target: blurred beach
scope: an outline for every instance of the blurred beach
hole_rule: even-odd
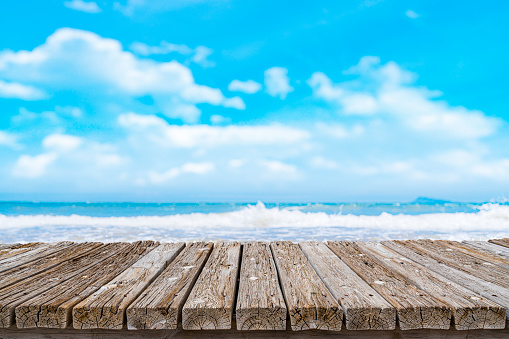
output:
[[[88,203],[0,202],[0,243],[40,241],[48,242],[65,240],[80,241],[131,241],[143,239],[151,239],[161,241],[225,240],[292,240],[296,241],[315,240],[370,240],[424,238],[435,238],[455,240],[486,240],[492,238],[509,237],[509,202],[460,203],[421,198],[409,203],[310,203],[304,204],[242,203]]]

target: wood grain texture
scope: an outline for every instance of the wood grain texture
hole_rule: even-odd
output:
[[[72,307],[82,300],[87,297],[131,265],[142,256],[155,247],[154,241],[140,241],[130,244],[128,243],[123,247],[117,251],[110,253],[109,257],[93,265],[82,271],[77,275],[63,282],[39,295],[24,302],[16,307],[16,323],[18,328],[32,328],[36,327],[59,328],[65,328],[71,323],[72,319],[71,317]]]
[[[464,241],[462,242],[466,244],[483,250],[509,258],[509,248],[504,247],[491,243],[484,241]]]
[[[0,260],[0,272],[16,267],[23,264],[28,263],[45,256],[52,254],[72,245],[72,242],[59,242],[55,243],[50,243],[46,244],[42,243],[29,247],[32,250],[27,250],[26,246],[21,253],[14,255],[15,248],[9,257]]]
[[[23,244],[19,244],[15,246],[10,246],[6,248],[0,250],[0,263],[5,259],[14,256],[36,249],[46,244],[38,242],[30,242],[32,243]]]
[[[509,279],[506,278],[509,276],[509,271],[490,262],[461,252],[431,240],[409,240],[404,243],[424,251],[425,251],[427,255],[440,262],[457,269],[484,280],[488,281],[505,288],[509,288]]]
[[[441,240],[437,240],[434,242],[444,246],[471,256],[475,258],[483,260],[501,267],[505,269],[509,269],[509,258],[475,247],[464,243],[453,241]]]
[[[103,245],[102,243],[96,242],[94,243],[84,243],[74,244],[59,251],[16,267],[12,268],[0,273],[0,286],[6,287],[35,275],[43,272],[63,262],[84,254]]]
[[[22,303],[81,273],[89,267],[105,259],[113,253],[126,246],[126,244],[118,243],[114,243],[101,246],[94,250],[83,255],[64,262],[46,271],[0,290],[0,327],[9,327],[14,324],[15,318],[15,308]]]
[[[268,243],[258,242],[247,242],[243,246],[239,286],[237,295],[236,320],[238,330],[286,330],[286,326],[287,310],[280,287],[277,275],[277,272],[270,248]]]
[[[0,244],[0,251],[7,249],[10,249],[21,244],[15,243],[13,243],[15,244]]]
[[[502,239],[495,239],[487,240],[491,243],[504,247],[509,248],[509,238],[504,238]]]
[[[294,331],[313,329],[336,331],[341,330],[343,314],[343,311],[317,274],[298,245],[287,241],[271,242],[271,246],[279,276],[284,297],[289,312],[291,327]]]
[[[446,303],[451,306],[454,327],[459,330],[484,329],[501,329],[505,328],[506,318],[506,313],[505,308],[459,285],[390,249],[379,243],[371,242],[356,243],[365,253],[370,255],[387,268],[402,275],[409,281],[427,292],[432,296]]]
[[[235,291],[239,266],[241,244],[238,242],[217,242],[215,246],[184,306],[182,312],[182,325],[185,330],[216,329],[230,329],[231,327],[233,310],[235,298]]]
[[[139,330],[148,329],[152,330],[161,329],[176,329],[179,321],[181,318],[182,307],[190,292],[213,247],[213,243],[195,242],[187,245],[177,257],[148,287],[127,309],[127,327],[131,330]]]
[[[416,329],[420,328],[429,329],[448,329],[450,326],[452,314],[451,308],[445,303],[434,298],[423,290],[412,284],[398,274],[388,269],[379,263],[370,256],[362,252],[356,244],[348,241],[336,242],[328,242],[329,247],[337,255],[354,271],[396,308],[399,325],[402,330]]]
[[[346,328],[350,330],[391,330],[395,328],[396,324],[396,310],[372,288],[353,271],[322,242],[302,242],[298,244],[319,276],[332,294],[340,304],[344,312]]]
[[[479,294],[487,299],[491,300],[506,308],[506,316],[509,317],[509,290],[471,275],[460,270],[455,269],[440,262],[428,256],[426,252],[414,247],[409,246],[408,244],[402,241],[382,241],[381,243],[385,246],[390,248],[408,258],[462,286]]]
[[[126,309],[158,275],[162,272],[169,262],[173,260],[185,245],[185,243],[171,243],[161,244],[143,257],[116,277],[77,305],[73,309],[73,328],[86,329],[98,328],[107,329],[122,329],[126,315]]]

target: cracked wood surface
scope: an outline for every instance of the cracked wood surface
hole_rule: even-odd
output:
[[[461,243],[464,243],[483,250],[489,252],[503,256],[507,258],[509,258],[509,248],[508,248],[491,243],[483,241],[464,241]]]
[[[434,298],[428,293],[409,282],[400,275],[391,271],[379,263],[370,256],[362,252],[358,245],[348,241],[335,242],[328,242],[329,248],[366,282],[396,308],[400,328],[403,330],[423,328],[424,329],[448,329],[450,326],[452,313],[450,306],[443,302]]]
[[[488,242],[501,246],[508,248],[509,248],[509,238],[505,238],[501,239],[494,239],[488,240]]]
[[[133,330],[154,329],[176,329],[181,316],[182,307],[208,257],[213,246],[213,243],[197,242],[187,245],[182,251],[154,281],[127,309],[127,328]]]
[[[0,251],[2,251],[6,249],[11,249],[11,248],[19,245],[21,244],[16,243],[14,244],[0,244]]]
[[[32,328],[36,327],[59,328],[66,328],[72,321],[71,315],[72,307],[85,298],[94,292],[117,275],[126,269],[142,256],[155,247],[154,241],[140,241],[131,244],[126,242],[123,247],[116,251],[111,252],[108,257],[60,284],[29,300],[16,307],[16,323],[18,328]]]
[[[268,243],[260,242],[248,242],[243,245],[243,249],[241,265],[239,287],[237,295],[236,318],[237,330],[286,330],[287,309],[282,294],[277,276],[277,272],[270,248]]]
[[[217,242],[215,246],[184,306],[182,312],[182,325],[185,330],[216,329],[231,329],[232,317],[235,298],[235,291],[239,266],[241,244],[238,242]]]
[[[332,294],[340,304],[344,312],[346,328],[350,330],[393,330],[396,325],[396,310],[384,299],[352,270],[322,242],[316,242],[302,242],[299,244],[304,253],[319,276]]]
[[[35,275],[43,272],[63,262],[84,254],[104,244],[97,242],[95,243],[84,243],[74,244],[57,252],[13,268],[5,270],[6,271],[0,273],[0,286],[5,287],[21,281]]]
[[[381,244],[392,249],[397,252],[410,259],[462,286],[477,293],[485,298],[493,301],[506,308],[506,315],[509,320],[509,290],[471,275],[464,272],[448,266],[428,256],[426,252],[414,247],[412,247],[402,241],[382,241]]]
[[[469,274],[503,287],[505,288],[509,288],[509,270],[503,268],[481,258],[466,254],[437,242],[430,240],[409,240],[404,242],[409,246],[423,250],[430,257],[449,266],[465,272]]]
[[[19,246],[11,250],[4,258],[0,259],[0,272],[7,270],[32,261],[37,259],[54,253],[72,245],[72,242],[59,242],[55,243],[50,243],[46,244],[42,243],[39,243],[33,246],[20,248]]]
[[[341,330],[343,311],[315,271],[298,245],[287,241],[271,242],[271,247],[279,276],[284,298],[289,312],[291,327],[294,331],[313,329],[336,331]]]
[[[0,288],[0,327],[8,327],[14,324],[16,306],[75,276],[90,267],[105,259],[117,251],[126,246],[126,244],[118,243],[114,243],[101,246],[94,250],[85,254],[62,263],[46,271],[5,288]]]
[[[509,258],[472,246],[464,243],[453,241],[439,240],[435,240],[434,242],[444,246],[458,251],[476,258],[479,259],[485,260],[486,262],[490,262],[505,269],[509,269]]]
[[[14,246],[10,246],[10,245],[5,248],[0,249],[0,264],[4,259],[8,258],[27,252],[34,250],[44,245],[44,243],[36,242],[30,242],[32,243],[23,244],[19,244]]]
[[[162,244],[152,250],[112,280],[77,305],[73,309],[73,327],[79,329],[90,329],[94,328],[111,329],[122,329],[126,315],[126,309],[158,275],[162,272],[169,262],[173,260],[186,244],[181,242],[179,243],[170,243]]]
[[[383,265],[395,272],[399,273],[412,283],[424,290],[437,299],[441,300],[451,306],[454,326],[457,330],[486,329],[501,329],[505,328],[506,318],[506,313],[505,308],[459,285],[390,249],[379,243],[373,242],[360,242],[356,244],[367,254],[369,254]]]

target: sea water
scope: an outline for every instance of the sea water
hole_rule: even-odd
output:
[[[309,203],[303,204],[254,202],[250,203],[90,203],[0,202],[0,243],[71,240],[76,241],[130,241],[148,239],[166,242],[172,241],[217,240],[291,240],[295,241],[312,240],[371,240],[425,238],[435,238],[455,240],[486,240],[492,238],[509,237],[509,202],[459,203],[420,198],[410,203]]]

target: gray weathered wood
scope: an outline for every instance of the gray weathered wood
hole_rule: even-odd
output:
[[[506,318],[506,313],[505,308],[455,283],[415,262],[388,248],[379,243],[373,242],[358,242],[357,245],[366,253],[370,255],[387,268],[400,274],[412,283],[424,290],[437,299],[441,300],[451,306],[453,318],[454,327],[459,330],[484,329],[501,329],[505,328]]]
[[[391,330],[395,328],[396,324],[396,310],[372,288],[353,271],[322,242],[301,242],[299,245],[315,270],[332,294],[340,304],[344,312],[346,328],[350,330]]]
[[[127,268],[142,256],[155,247],[155,244],[151,241],[141,241],[131,244],[127,244],[118,251],[111,253],[109,257],[93,265],[82,271],[77,275],[63,282],[39,295],[28,300],[16,307],[16,323],[18,328],[48,327],[49,328],[65,328],[72,322],[71,315],[72,307],[98,289]]]
[[[92,251],[73,259],[62,263],[46,271],[0,290],[0,327],[9,327],[14,324],[15,318],[15,308],[22,303],[81,273],[89,267],[107,258],[114,253],[126,246],[126,243],[115,243],[102,246]]]
[[[195,285],[190,294],[182,310],[182,322],[183,328],[187,330],[212,329],[230,329],[231,325],[235,296],[235,291],[239,266],[240,254],[240,250],[241,246],[239,242],[218,242],[215,246]]]
[[[396,308],[400,328],[403,330],[423,328],[432,329],[449,329],[452,317],[450,306],[441,301],[434,298],[426,292],[380,264],[371,257],[362,252],[356,244],[346,241],[336,242],[328,242],[328,245],[334,253],[340,257],[345,263]]]
[[[7,270],[0,273],[0,286],[4,288],[18,282],[45,271],[63,262],[84,254],[102,245],[102,243],[95,242],[97,243],[84,243],[74,244],[57,252]]]
[[[139,330],[148,329],[152,330],[161,329],[176,329],[181,315],[182,307],[209,255],[213,245],[212,243],[196,242],[187,245],[184,249],[153,282],[127,309],[127,328],[133,330]]]
[[[483,250],[509,258],[509,248],[504,247],[491,243],[484,241],[463,241],[463,243],[479,248]]]
[[[122,329],[126,315],[126,309],[158,275],[162,272],[169,262],[173,260],[186,244],[184,243],[166,243],[159,246],[143,257],[116,277],[77,305],[73,309],[73,327],[83,329],[99,328],[106,329]]]
[[[36,246],[32,247],[31,246],[32,250],[24,251],[21,253],[0,260],[0,272],[16,267],[23,264],[28,263],[45,256],[52,254],[72,245],[72,242],[59,242],[57,243],[50,243],[48,244],[40,243]]]
[[[9,249],[14,247],[20,245],[19,243],[15,243],[11,244],[0,244],[0,251],[5,249]]]
[[[493,253],[464,243],[453,241],[437,240],[434,242],[444,246],[471,256],[478,259],[481,259],[487,262],[490,262],[505,269],[509,269],[509,258],[499,255]]]
[[[509,238],[504,238],[502,239],[495,239],[487,240],[491,243],[508,248],[509,248]]]
[[[238,293],[237,294],[236,321],[238,330],[285,330],[286,326],[287,310],[279,284],[277,272],[270,248],[268,243],[258,242],[248,242],[243,245],[243,249]]]
[[[505,288],[509,288],[509,271],[490,262],[464,253],[431,240],[409,240],[404,243],[421,249],[427,253],[427,255],[440,262],[479,278],[496,284]]]
[[[18,245],[5,248],[0,250],[0,264],[4,259],[8,258],[27,252],[34,250],[42,246],[45,246],[46,244],[38,242],[32,242],[30,243],[22,244],[18,244]]]
[[[315,329],[337,331],[341,330],[343,314],[342,310],[335,299],[330,293],[317,274],[298,245],[287,241],[280,241],[271,243],[271,247],[277,268],[284,297],[289,312],[291,327],[293,331]]]
[[[428,256],[426,252],[414,247],[412,247],[402,241],[382,241],[381,243],[385,246],[390,248],[408,258],[445,277],[470,290],[479,294],[487,299],[491,300],[506,308],[506,315],[509,320],[509,290],[466,273],[448,266]]]

